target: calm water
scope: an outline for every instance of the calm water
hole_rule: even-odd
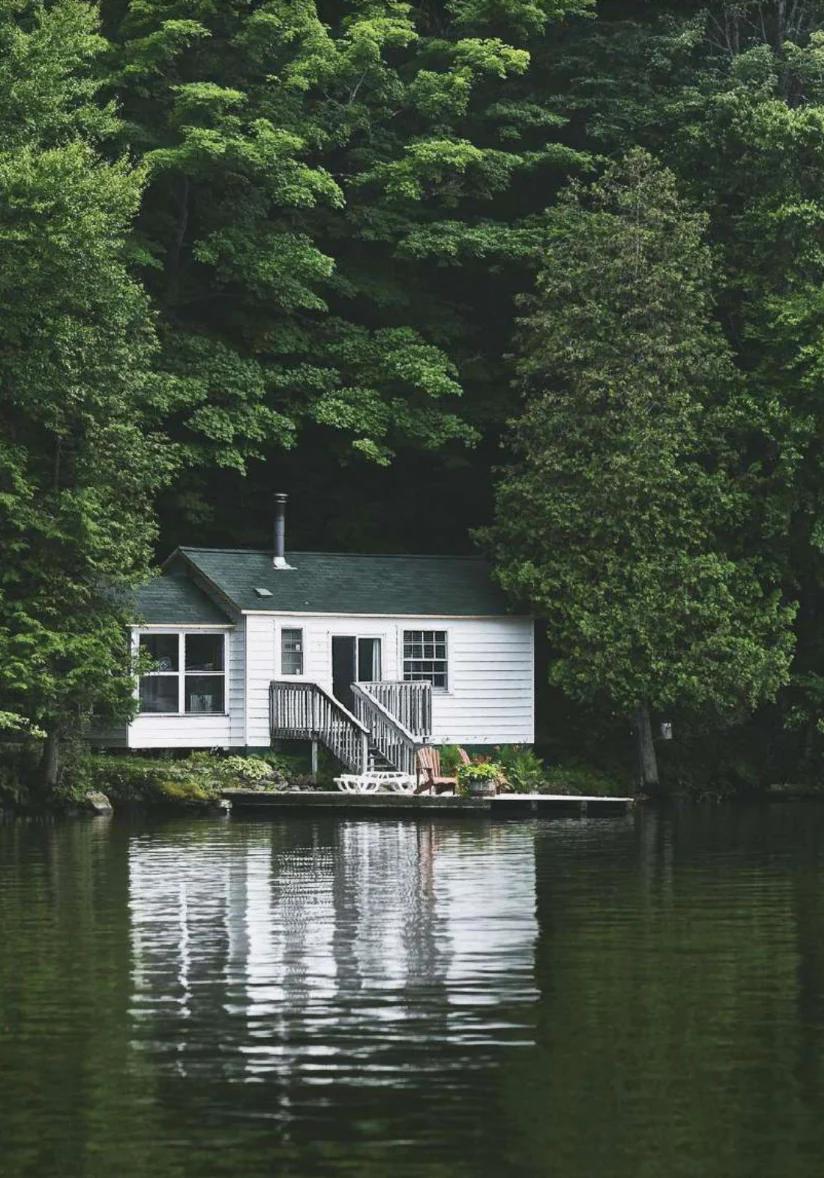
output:
[[[589,822],[493,823],[481,818],[426,821],[302,819],[283,821],[203,820],[129,824],[101,820],[0,826],[0,1175],[179,1178],[338,1175],[443,1177],[552,1175],[561,1178],[720,1178],[817,1176],[824,1172],[824,809],[789,806],[731,811],[712,809]]]

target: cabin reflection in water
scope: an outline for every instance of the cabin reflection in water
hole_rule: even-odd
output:
[[[181,1075],[213,1074],[217,1054],[225,1080],[249,1080],[288,1076],[308,1084],[425,1084],[428,1056],[436,1042],[441,1073],[451,1065],[443,1052],[455,1048],[454,1069],[466,1067],[468,1047],[474,1065],[483,1064],[484,1050],[533,1042],[535,911],[534,839],[526,826],[375,821],[290,821],[284,824],[254,823],[153,832],[130,840],[130,903],[133,968],[131,1006],[137,1044]],[[500,855],[489,855],[491,843],[499,844]]]

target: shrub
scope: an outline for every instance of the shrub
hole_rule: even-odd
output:
[[[631,792],[626,782],[622,782],[595,768],[575,763],[553,765],[544,771],[545,780],[540,792],[555,794],[585,795],[592,796],[619,796]]]
[[[262,757],[246,757],[232,755],[215,760],[212,770],[224,786],[239,785],[249,789],[270,789],[284,785],[284,777],[280,769]]]
[[[493,782],[498,786],[506,780],[503,768],[500,764],[490,761],[477,761],[467,765],[461,765],[457,772],[458,792],[464,794],[468,793],[472,783],[481,782]]]
[[[540,792],[546,783],[547,771],[543,761],[529,746],[506,746],[496,751],[496,755],[505,772],[506,778],[511,788],[517,793],[529,793]]]
[[[445,745],[440,747],[440,761],[442,774],[446,776],[456,776],[463,763],[460,753],[460,748],[456,745]]]
[[[176,761],[126,756],[94,755],[87,759],[90,786],[106,794],[115,806],[133,804],[199,807],[212,804],[218,800],[223,784],[212,767],[194,758]]]

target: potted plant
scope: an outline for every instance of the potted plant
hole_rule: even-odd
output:
[[[488,797],[496,795],[498,787],[504,776],[502,767],[496,763],[488,761],[483,761],[461,766],[457,775],[459,792],[465,796],[474,797]]]

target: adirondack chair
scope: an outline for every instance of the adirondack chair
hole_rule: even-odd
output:
[[[416,793],[430,792],[435,794],[457,789],[457,778],[442,776],[439,750],[435,746],[425,745],[418,749],[416,754],[417,770],[417,784]],[[463,764],[470,764],[470,758],[463,748],[459,748],[459,754]]]

